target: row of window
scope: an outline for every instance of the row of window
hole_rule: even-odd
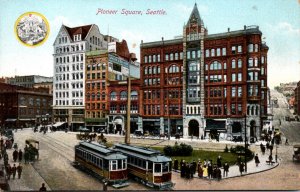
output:
[[[127,100],[127,91],[121,91],[121,92],[117,94],[117,92],[113,91],[110,94],[110,100],[113,101],[118,100],[119,97],[120,99],[121,100]],[[138,92],[134,90],[132,91],[131,92],[131,96],[130,94],[131,100],[137,100],[138,98]]]
[[[110,107],[110,112],[111,114],[120,113],[124,114],[127,113],[127,104],[123,104],[119,105],[111,104]],[[130,109],[131,113],[138,114],[138,107],[140,107],[136,104],[132,104],[131,106],[130,104]]]
[[[56,57],[56,64],[63,64],[73,62],[82,62],[84,61],[84,57],[83,54],[78,54],[76,55],[68,56],[60,57]]]
[[[65,53],[79,51],[84,51],[84,44],[78,44],[74,45],[60,47],[57,47],[56,49],[56,53]]]
[[[88,111],[86,113],[86,118],[105,118],[105,114],[100,112],[101,111],[96,112],[92,112]],[[104,108],[101,109],[105,109],[105,105]]]
[[[48,102],[46,98],[40,99],[42,98],[35,98],[35,99],[31,97],[27,98],[23,97],[20,97],[19,100],[20,105],[25,106],[29,105],[30,106],[50,106],[51,104],[51,103],[49,100]]]
[[[187,115],[192,114],[199,114],[200,115],[201,114],[200,107],[201,106],[188,106],[187,104],[186,109],[186,113]]]
[[[101,72],[103,73],[87,73],[87,79],[105,79],[106,77],[106,72]]]
[[[226,48],[224,47],[225,48],[210,49],[206,49],[205,52],[205,57],[209,57],[222,56],[226,56]],[[240,48],[241,50],[241,47]]]
[[[101,39],[97,37],[93,36],[91,37],[90,38],[90,43],[101,47],[103,46],[103,43]]]
[[[101,95],[99,91],[96,95],[96,93],[91,93],[90,95],[89,91],[86,95],[86,101],[91,101],[89,100],[94,101],[101,101],[99,100],[104,101],[106,100],[106,95],[104,91]]]
[[[151,78],[149,79],[145,78],[144,81],[144,85],[160,85],[160,78]]]
[[[105,89],[105,85],[106,85],[105,81],[100,81],[102,82],[91,82],[93,83],[87,82],[86,85],[87,90],[94,89],[101,89],[99,88]]]
[[[87,71],[91,71],[98,70],[98,71],[102,69],[102,70],[106,70],[106,64],[105,63],[101,64],[100,63],[98,64],[94,64],[90,65],[92,64],[87,65],[86,69]]]
[[[23,116],[30,115],[40,115],[51,114],[50,109],[49,111],[46,109],[42,110],[34,108],[19,108],[19,115],[25,115]]]
[[[86,109],[89,110],[102,110],[100,109],[104,110],[106,108],[105,103],[86,103]]]

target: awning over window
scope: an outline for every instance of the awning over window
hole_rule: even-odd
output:
[[[207,119],[206,122],[206,130],[226,130],[226,120],[221,120]]]
[[[57,122],[51,126],[56,127],[58,127],[64,124],[65,123],[67,122]]]

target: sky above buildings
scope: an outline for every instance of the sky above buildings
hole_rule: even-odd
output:
[[[29,75],[53,76],[53,44],[55,39],[62,24],[71,27],[90,24],[97,24],[102,34],[108,34],[121,40],[126,39],[131,52],[135,52],[139,58],[139,46],[142,39],[144,42],[155,41],[159,41],[163,37],[166,39],[172,39],[176,36],[182,36],[183,26],[187,21],[196,1],[201,16],[207,29],[209,34],[226,32],[228,27],[231,30],[242,30],[244,25],[258,25],[263,34],[263,37],[269,47],[268,60],[268,86],[272,88],[280,83],[300,80],[300,0],[249,0],[245,1],[235,0],[87,0],[21,0],[0,0],[0,76]],[[40,46],[34,47],[25,46],[18,41],[14,32],[15,21],[25,12],[39,12],[47,18],[50,25],[50,35],[46,42]],[[138,13],[125,15],[126,11],[141,11],[142,15]],[[148,9],[153,11],[160,10],[155,14],[147,14]],[[116,14],[109,14],[105,11],[109,11]]]

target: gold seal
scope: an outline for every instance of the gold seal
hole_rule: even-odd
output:
[[[26,12],[19,17],[15,23],[15,28],[14,26],[16,36],[19,41],[24,45],[32,47],[40,45],[46,41],[49,35],[50,29],[49,24],[47,20],[42,14],[35,12]]]

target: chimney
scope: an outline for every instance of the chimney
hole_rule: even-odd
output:
[[[228,28],[228,32],[230,32],[230,28]]]

